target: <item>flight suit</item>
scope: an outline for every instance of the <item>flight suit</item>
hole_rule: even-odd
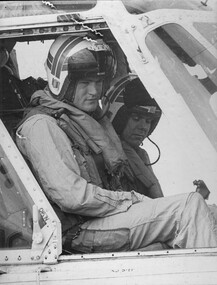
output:
[[[213,216],[201,195],[197,193],[190,193],[154,199],[149,198],[134,191],[129,192],[121,191],[111,191],[87,182],[81,175],[80,167],[76,159],[71,142],[66,134],[59,126],[56,119],[45,114],[37,114],[30,117],[18,128],[16,137],[17,145],[25,157],[30,161],[47,197],[60,208],[60,210],[68,215],[76,215],[87,217],[80,225],[79,231],[72,240],[71,248],[83,252],[99,252],[127,250],[135,250],[157,242],[165,242],[174,248],[217,247],[217,230]]]

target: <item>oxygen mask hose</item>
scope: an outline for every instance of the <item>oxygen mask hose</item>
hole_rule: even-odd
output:
[[[158,151],[158,158],[152,163],[146,164],[146,166],[151,166],[155,164],[159,161],[161,154],[160,148],[158,146],[155,142],[148,137],[147,137],[150,142],[154,144]]]

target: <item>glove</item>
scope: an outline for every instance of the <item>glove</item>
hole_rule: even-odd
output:
[[[208,188],[204,182],[203,180],[195,180],[194,179],[193,184],[197,186],[196,191],[196,192],[200,193],[203,197],[204,199],[208,200],[208,199],[210,192]]]

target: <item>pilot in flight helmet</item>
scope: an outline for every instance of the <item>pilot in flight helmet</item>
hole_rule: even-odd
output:
[[[121,134],[125,127],[129,118],[132,113],[136,113],[151,118],[151,126],[148,135],[149,136],[153,131],[157,125],[160,119],[162,112],[159,106],[156,101],[152,98],[142,83],[139,78],[135,78],[126,84],[126,85],[123,91],[123,105],[119,108],[117,112],[113,118],[112,123],[117,134],[121,135]]]
[[[48,82],[48,86],[52,96],[58,100],[63,101],[72,105],[74,99],[76,86],[78,81],[83,78],[95,76],[101,77],[103,81],[103,94],[108,87],[109,83],[116,71],[116,62],[115,57],[111,49],[102,39],[69,35],[60,35],[52,44],[48,54],[47,60],[45,64],[47,72]]]

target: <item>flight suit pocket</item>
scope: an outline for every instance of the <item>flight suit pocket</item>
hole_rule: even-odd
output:
[[[121,228],[123,229],[109,230],[88,230],[86,229],[81,231],[81,236],[79,237],[83,236],[82,239],[74,240],[72,242],[72,248],[73,248],[79,251],[88,253],[93,252],[95,253],[125,251],[129,251],[130,249],[129,229]]]

